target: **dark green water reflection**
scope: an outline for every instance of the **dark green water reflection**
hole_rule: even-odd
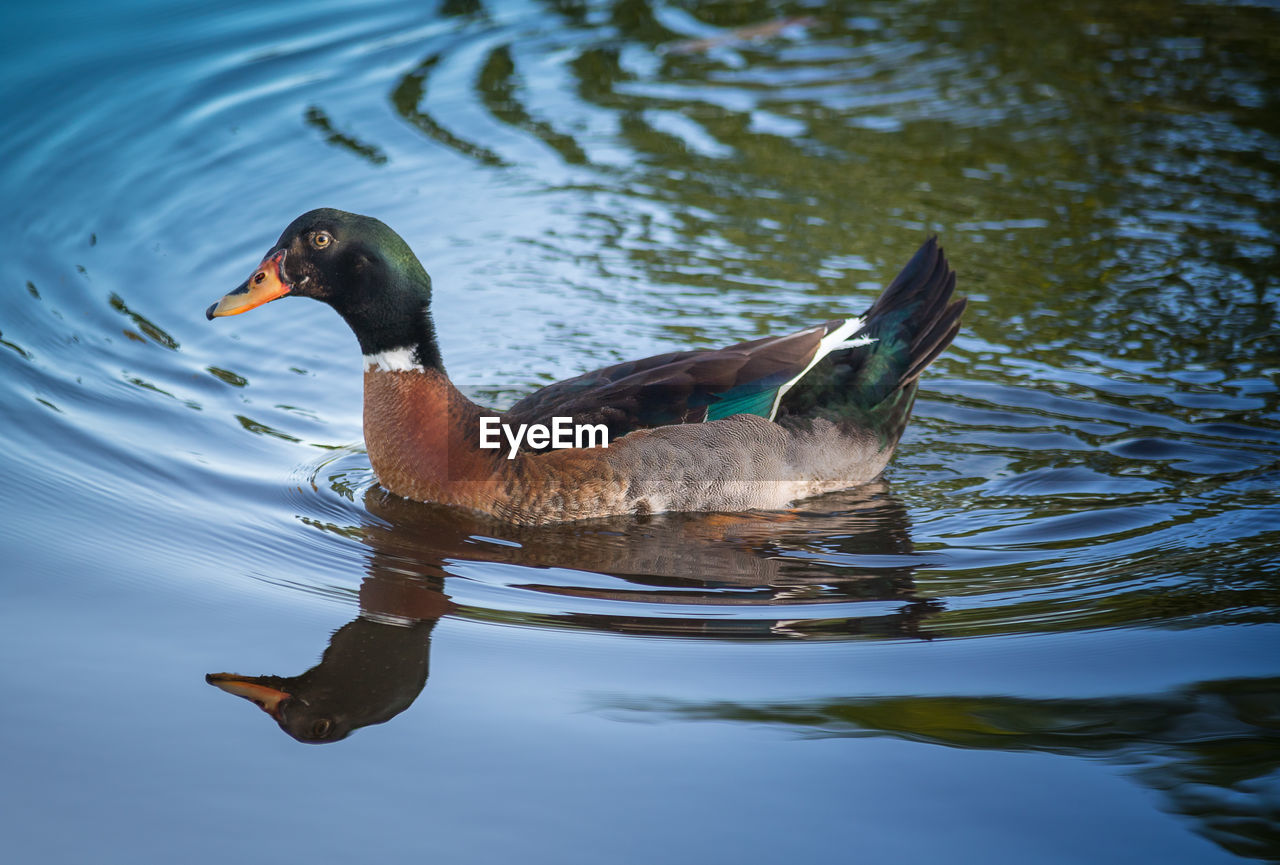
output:
[[[612,710],[661,713],[670,719],[728,721],[783,727],[811,737],[891,736],[919,743],[966,749],[1038,752],[1086,758],[1102,758],[1130,768],[1136,781],[1163,793],[1169,807],[1195,820],[1199,832],[1237,855],[1267,859],[1280,843],[1276,808],[1266,800],[1271,778],[1280,768],[1280,679],[1264,678],[1201,683],[1168,694],[1089,700],[1033,700],[1005,697],[920,697],[870,698],[773,705],[643,703],[635,707],[617,706]]]

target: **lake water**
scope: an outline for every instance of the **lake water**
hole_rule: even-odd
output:
[[[1269,2],[674,4],[629,0],[224,3],[52,0],[1,11],[0,221],[5,251],[0,267],[0,648],[0,858],[14,862],[726,863],[731,862],[1218,862],[1280,859],[1280,10]],[[810,502],[797,514],[681,515],[521,530],[387,497],[376,487],[361,440],[360,353],[342,321],[323,305],[290,299],[211,325],[203,309],[246,277],[292,217],[319,205],[377,215],[408,239],[432,274],[445,365],[473,397],[501,406],[541,384],[620,359],[746,339],[862,310],[928,234],[938,233],[970,303],[959,339],[926,375],[912,425],[882,483]],[[301,734],[351,735],[318,748],[297,742],[254,706],[205,682],[215,672],[287,677],[327,717]]]

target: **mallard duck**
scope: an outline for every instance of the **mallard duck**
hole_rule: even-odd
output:
[[[826,321],[793,333],[761,338],[722,348],[678,351],[610,366],[543,387],[502,412],[483,408],[464,396],[445,374],[431,314],[431,279],[404,239],[377,218],[319,208],[294,219],[248,280],[206,310],[209,319],[241,313],[286,295],[315,298],[331,305],[354,331],[364,357],[364,433],[371,467],[384,488],[404,498],[465,508],[510,522],[533,525],[623,514],[641,515],[667,511],[736,511],[784,508],[802,498],[868,483],[886,468],[908,420],[922,371],[949,345],[958,330],[965,299],[951,300],[956,279],[934,237],[928,240],[863,315]]]

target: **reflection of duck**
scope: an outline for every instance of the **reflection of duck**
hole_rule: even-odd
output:
[[[430,314],[430,279],[406,243],[379,220],[323,208],[303,215],[288,226],[250,280],[208,309],[208,317],[237,314],[289,293],[324,300],[338,311],[356,334],[365,357],[365,435],[370,461],[384,488],[407,498],[459,506],[526,525],[628,513],[776,509],[802,497],[863,484],[875,478],[887,463],[909,418],[919,375],[946,348],[958,330],[964,300],[951,301],[955,278],[935,241],[928,241],[862,317],[832,320],[792,334],[759,339],[718,350],[682,351],[616,365],[548,386],[518,402],[499,418],[465,398],[445,376]],[[518,431],[537,439],[519,453]],[[607,432],[609,447],[582,447]],[[492,450],[480,446],[484,430],[491,430]],[[573,447],[547,450],[552,437]]]
[[[495,611],[455,607],[442,592],[448,566],[481,561],[527,567],[531,579],[519,589],[610,603],[617,612],[511,614],[518,623],[662,636],[773,639],[846,639],[852,637],[920,637],[920,623],[939,608],[930,601],[914,599],[911,575],[915,566],[905,509],[879,484],[819,500],[827,509],[780,514],[668,514],[641,521],[618,518],[538,528],[504,525],[451,508],[422,506],[372,488],[364,499],[371,516],[357,532],[370,551],[366,577],[360,588],[360,616],[336,631],[318,665],[298,676],[209,674],[207,682],[260,705],[290,735],[303,742],[335,742],[361,726],[385,722],[406,709],[426,685],[431,630],[442,615],[456,609],[460,615],[492,619]],[[897,608],[864,615],[798,619],[795,611],[851,599],[891,601]],[[569,586],[535,578],[550,567],[594,572],[614,582],[608,587]],[[816,562],[812,540],[840,538],[824,555],[842,560],[838,566]],[[694,614],[708,604],[755,608],[756,615]],[[690,609],[677,617],[653,613],[678,604]]]
[[[920,622],[941,609],[933,600],[915,598],[912,572],[922,564],[913,551],[907,511],[881,481],[816,500],[793,512],[728,514],[677,513],[656,515],[642,521],[620,517],[536,528],[498,524],[450,508],[422,506],[375,489],[368,490],[364,502],[370,513],[393,528],[366,530],[364,537],[401,561],[498,562],[530,569],[517,588],[551,595],[620,602],[605,613],[572,612],[540,614],[539,620],[553,625],[637,634],[770,639],[786,638],[921,637]],[[796,618],[794,607],[816,610],[853,601],[888,601],[897,606],[867,615],[849,616],[847,606],[832,615]],[[542,575],[551,567],[587,575],[585,580],[568,581]],[[697,607],[736,607],[735,615],[695,615]],[[663,608],[689,608],[688,616],[654,615]],[[787,618],[780,618],[782,605],[793,608]],[[592,574],[608,575],[603,585]]]
[[[206,682],[256,703],[275,719],[284,731],[303,743],[322,743],[340,740],[358,728],[387,721],[409,707],[425,685],[429,670],[430,635],[438,618],[449,609],[438,581],[422,581],[388,573],[365,581],[361,588],[361,616],[334,632],[319,664],[297,676],[246,676],[224,673],[208,674]]]

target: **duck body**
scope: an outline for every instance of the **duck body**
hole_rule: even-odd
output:
[[[603,368],[542,388],[501,413],[481,407],[456,390],[444,372],[430,315],[430,279],[403,239],[375,219],[323,208],[303,215],[288,227],[249,280],[208,310],[209,318],[240,313],[290,293],[313,297],[331,304],[353,328],[364,354],[364,432],[370,463],[383,488],[403,497],[467,508],[510,522],[532,525],[621,514],[778,509],[804,497],[868,483],[886,467],[909,418],[919,375],[955,337],[965,300],[951,300],[956,280],[935,240],[928,240],[864,315],[714,350],[674,352]],[[557,417],[607,432],[607,446],[556,449],[545,447],[481,447],[483,427],[553,426]]]

